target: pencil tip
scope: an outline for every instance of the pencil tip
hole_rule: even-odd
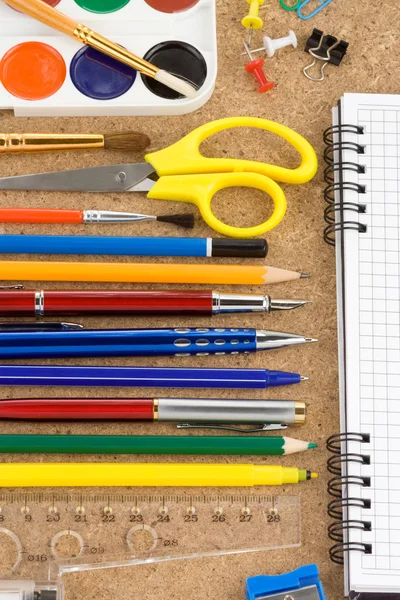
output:
[[[319,446],[315,443],[308,443],[308,449],[313,449],[318,447]]]
[[[318,339],[314,338],[305,338],[305,341],[309,343],[316,342],[318,342]]]
[[[303,381],[308,380],[310,379],[306,376],[300,376],[300,380]]]
[[[300,278],[308,278],[312,276],[310,274],[300,273]]]

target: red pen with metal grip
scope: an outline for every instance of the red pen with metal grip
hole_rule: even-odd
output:
[[[142,314],[204,314],[211,315],[213,302],[212,292],[202,291],[194,292],[154,291],[61,291],[17,291],[5,290],[0,292],[0,316],[36,316],[113,314],[117,315]]]
[[[225,424],[230,423],[253,424],[263,424],[263,431],[285,428],[285,425],[302,425],[306,420],[306,407],[304,403],[290,400],[279,400],[213,398],[157,398],[145,399],[129,398],[125,399],[103,398],[95,398],[73,399],[69,398],[49,399],[32,398],[0,401],[0,419],[43,421],[107,421],[111,420],[124,421],[134,421],[169,422],[182,423],[181,428],[186,428],[186,424]]]
[[[77,290],[45,291],[22,290],[15,286],[0,287],[0,317],[33,317],[110,314],[115,315],[150,315],[154,314],[175,315],[209,315],[224,313],[240,313],[259,312],[268,313],[275,310],[290,310],[306,304],[308,300],[273,300],[269,295],[252,295],[223,293],[212,291],[113,291],[107,290],[81,291]]]

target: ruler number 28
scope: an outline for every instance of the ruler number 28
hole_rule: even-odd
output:
[[[267,523],[274,523],[282,521],[280,515],[276,514],[272,515],[267,515]]]

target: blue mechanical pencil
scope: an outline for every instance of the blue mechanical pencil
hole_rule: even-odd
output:
[[[40,358],[124,356],[186,356],[190,355],[203,356],[211,354],[218,355],[233,355],[280,348],[312,342],[317,340],[294,334],[264,330],[229,328],[205,328],[145,329],[97,329],[90,330],[67,328],[51,331],[42,330],[38,323],[38,331],[0,331],[0,358],[6,359],[17,358]]]

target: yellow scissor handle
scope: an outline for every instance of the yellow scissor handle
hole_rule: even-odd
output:
[[[196,129],[174,144],[160,151],[146,155],[145,160],[150,162],[160,176],[169,175],[209,173],[246,172],[258,173],[267,176],[276,181],[290,183],[305,183],[312,179],[316,172],[318,164],[316,155],[314,150],[307,140],[293,130],[276,122],[260,118],[246,117],[231,117],[210,122]],[[199,148],[202,142],[209,137],[219,132],[236,127],[247,127],[261,129],[274,133],[289,142],[298,152],[301,158],[301,164],[297,168],[291,169],[271,164],[255,161],[225,158],[208,158],[201,155]]]
[[[240,238],[258,236],[263,234],[279,224],[286,212],[286,199],[282,188],[274,181],[266,176],[255,173],[240,173],[229,173],[190,175],[182,175],[162,177],[156,182],[147,196],[153,199],[180,201],[194,204],[198,207],[205,222],[214,230],[226,236]],[[211,207],[212,198],[218,191],[230,187],[249,187],[258,189],[270,195],[274,203],[274,211],[270,218],[262,224],[252,227],[240,228],[228,225],[219,220],[214,214]]]

